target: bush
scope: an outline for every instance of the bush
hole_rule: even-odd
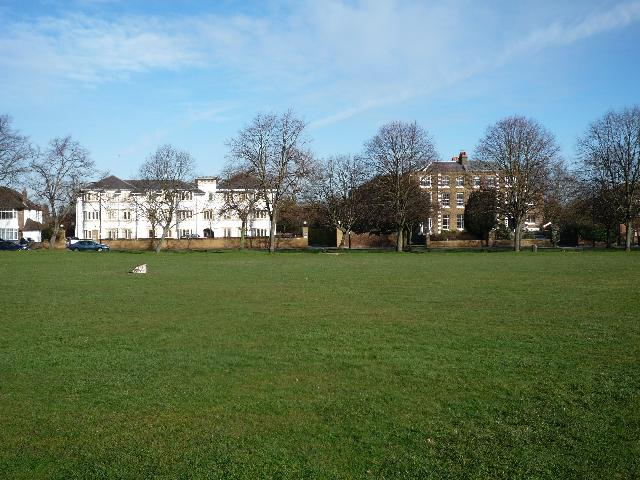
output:
[[[508,227],[503,224],[505,223],[501,223],[496,227],[495,232],[495,236],[496,240],[511,240],[513,235],[513,233]]]

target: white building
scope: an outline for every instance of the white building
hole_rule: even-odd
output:
[[[41,242],[42,218],[42,208],[28,199],[26,193],[20,193],[12,189],[5,187],[0,187],[0,239],[15,241],[22,239],[20,238],[30,239],[36,242]]]
[[[130,239],[159,238],[162,234],[161,226],[157,226],[154,233],[151,224],[146,217],[142,205],[144,201],[139,180],[122,180],[114,176],[110,176],[92,184],[78,197],[76,205],[76,236],[80,238],[93,239]],[[221,213],[225,198],[228,194],[255,196],[256,190],[249,188],[226,188],[217,177],[199,177],[192,183],[185,183],[168,238],[180,238],[188,236],[209,237],[240,237],[242,221],[233,213]],[[270,224],[264,203],[261,199],[256,204],[247,222],[247,236],[268,236]]]

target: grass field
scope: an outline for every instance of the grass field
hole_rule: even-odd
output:
[[[427,253],[422,254],[358,253],[340,255],[248,252],[135,254],[114,252],[107,254],[33,251],[0,253],[0,268],[4,281],[0,310],[0,478],[330,478],[628,479],[640,477],[640,255],[619,252]],[[132,266],[146,261],[150,274],[138,276],[126,274]]]

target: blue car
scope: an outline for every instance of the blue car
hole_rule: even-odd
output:
[[[27,250],[30,248],[26,245],[22,245],[15,242],[6,240],[1,240],[0,238],[0,250],[7,250],[11,251],[20,250]]]
[[[92,240],[79,240],[74,243],[67,246],[68,249],[74,251],[93,251],[102,252],[102,251],[109,252],[109,246],[101,243],[98,243]]]

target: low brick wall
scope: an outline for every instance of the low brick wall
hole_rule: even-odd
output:
[[[163,249],[170,250],[207,250],[240,249],[240,238],[199,238],[197,239],[166,239]],[[153,250],[153,241],[149,239],[130,240],[122,239],[116,240],[102,240],[102,242],[108,245],[112,250]],[[295,237],[293,238],[277,238],[276,249],[303,249],[308,247],[308,242],[306,237]],[[246,238],[245,244],[246,248],[253,249],[267,249],[269,245],[269,240],[266,236],[257,238]]]
[[[444,249],[449,248],[453,249],[462,248],[484,248],[485,242],[481,240],[446,240],[444,241],[431,241],[428,247],[435,249]],[[521,244],[521,248],[527,248],[536,245],[539,247],[552,247],[550,240],[527,239],[522,239]],[[514,241],[510,240],[494,240],[496,241],[489,240],[489,247],[512,247]]]
[[[354,249],[379,248],[391,248],[396,246],[396,234],[382,235],[356,234],[351,233],[351,248]],[[344,246],[349,247],[349,237],[347,236],[344,241],[345,241]]]

